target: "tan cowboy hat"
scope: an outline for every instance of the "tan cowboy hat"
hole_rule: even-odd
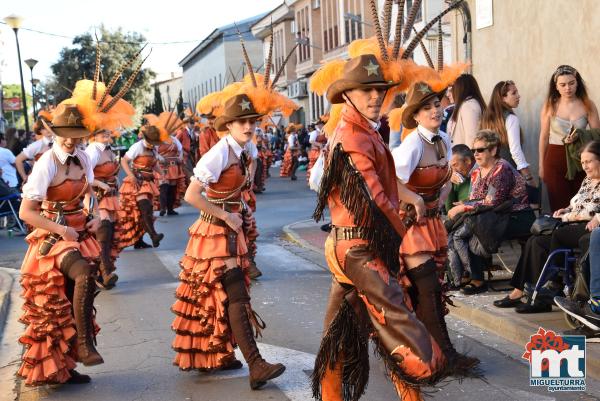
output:
[[[345,101],[342,95],[346,91],[354,89],[379,88],[388,89],[398,84],[384,79],[380,65],[374,54],[365,54],[351,59],[344,65],[343,76],[331,84],[327,90],[326,96],[330,103],[335,104],[344,103]]]
[[[90,136],[91,134],[82,123],[83,118],[76,104],[60,104],[54,112],[52,120],[49,125],[44,118],[40,119],[44,127],[55,135],[67,138],[81,138]]]
[[[154,146],[159,146],[165,142],[161,137],[161,133],[158,127],[154,125],[149,125],[142,127],[142,132],[144,140],[150,144]],[[164,132],[162,136],[164,139]]]
[[[216,119],[215,124],[216,131],[226,131],[227,129],[226,124],[236,120],[251,118],[256,118],[264,116],[255,110],[254,106],[248,96],[244,94],[238,94],[225,102],[223,114]]]
[[[446,90],[446,88],[439,92],[434,92],[430,86],[424,82],[417,82],[409,89],[402,114],[402,125],[407,128],[410,129],[416,128],[418,124],[414,118],[415,113],[433,98],[438,98],[440,101]]]

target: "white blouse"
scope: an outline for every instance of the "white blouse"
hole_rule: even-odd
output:
[[[22,197],[28,199],[38,201],[43,201],[46,197],[47,190],[58,171],[56,161],[64,165],[70,155],[76,156],[81,162],[86,174],[88,183],[92,183],[94,180],[93,168],[87,154],[83,151],[76,148],[73,154],[66,153],[58,146],[54,146],[51,150],[44,153],[34,165],[31,173],[22,190]]]
[[[157,152],[155,147],[150,148],[145,145],[146,141],[142,139],[131,146],[126,153],[125,156],[131,160],[133,160],[144,153],[146,149],[151,150],[154,154],[156,158],[157,156]]]
[[[110,144],[105,144],[98,142],[92,142],[86,147],[85,152],[89,158],[92,169],[96,167],[100,158],[102,153],[108,148],[110,148]]]
[[[522,149],[520,129],[520,125],[519,120],[517,116],[513,114],[509,114],[505,121],[505,125],[507,133],[508,139],[508,143],[511,155],[513,159],[516,164],[516,169],[519,170],[526,168],[529,166]]]
[[[393,149],[392,154],[394,161],[397,178],[404,184],[408,182],[412,174],[419,164],[423,154],[424,148],[424,143],[417,130],[426,138],[431,141],[435,134],[420,125],[404,139],[399,146]],[[449,136],[443,131],[438,132],[447,147],[446,160],[450,160],[452,156],[450,140]]]
[[[220,176],[222,172],[228,164],[229,152],[229,147],[233,150],[235,155],[239,158],[244,150],[230,135],[226,135],[217,142],[207,153],[202,156],[193,170],[194,174],[193,178],[196,179],[205,185],[212,183],[218,182]]]
[[[22,154],[23,153],[27,159],[34,159],[37,154],[41,152],[44,148],[49,146],[52,142],[52,137],[44,137],[30,144],[22,150]]]

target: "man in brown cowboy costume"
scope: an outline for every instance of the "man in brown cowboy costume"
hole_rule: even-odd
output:
[[[386,92],[394,83],[384,80],[380,65],[374,55],[366,54],[349,60],[345,65],[342,77],[330,85],[327,91],[327,99],[333,104],[345,103],[341,119],[329,140],[327,161],[314,217],[319,220],[325,207],[329,207],[332,220],[332,231],[325,245],[325,254],[333,279],[325,319],[325,332],[316,361],[313,376],[313,393],[315,398],[325,400],[357,400],[363,393],[368,380],[368,337],[374,338],[378,352],[385,363],[401,399],[420,399],[419,386],[434,384],[442,375],[446,362],[438,346],[407,304],[407,296],[396,278],[399,268],[399,248],[402,236],[406,230],[398,214],[399,204],[392,155],[378,133],[380,111]]]

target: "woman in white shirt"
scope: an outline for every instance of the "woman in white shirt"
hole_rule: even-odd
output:
[[[455,102],[453,113],[447,125],[448,133],[452,141],[452,145],[463,144],[472,147],[475,136],[478,131],[482,114],[485,110],[486,106],[482,96],[477,82],[473,76],[468,74],[463,74],[457,78],[452,87],[452,95]]]
[[[522,134],[518,118],[512,110],[519,106],[520,96],[517,87],[513,81],[508,80],[498,82],[493,89],[489,104],[483,115],[481,122],[481,129],[489,129],[497,133],[500,138],[500,146],[499,153],[500,157],[506,160],[522,174],[528,185],[533,186],[537,185],[529,168],[529,164],[526,159],[522,149]]]
[[[282,374],[286,367],[281,364],[270,364],[262,358],[254,337],[253,328],[258,332],[265,327],[251,307],[247,286],[248,252],[244,219],[250,212],[243,199],[243,194],[252,184],[250,155],[246,153],[246,146],[252,139],[257,118],[261,117],[247,95],[239,94],[225,102],[223,114],[215,120],[217,131],[230,131],[202,157],[194,169],[194,173],[184,199],[200,211],[200,217],[189,229],[190,238],[181,262],[180,283],[175,294],[176,300],[171,309],[176,316],[171,326],[176,334],[172,346],[177,353],[173,364],[184,370],[198,369],[204,371],[238,369],[242,367],[241,362],[235,358],[234,347],[237,343],[249,367],[251,389],[259,389],[268,381]]]

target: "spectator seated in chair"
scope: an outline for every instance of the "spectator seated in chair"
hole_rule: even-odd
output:
[[[471,281],[462,288],[463,294],[470,295],[486,292],[488,288],[484,280],[484,267],[486,258],[497,251],[498,246],[504,238],[511,238],[524,232],[529,232],[535,216],[529,205],[524,179],[508,162],[499,157],[499,135],[489,129],[477,132],[473,146],[474,155],[477,166],[471,173],[471,189],[468,201],[458,203],[448,211],[449,220],[447,224],[449,235],[449,270],[451,278],[451,286],[460,286],[465,272],[470,272]]]
[[[447,211],[453,208],[456,203],[469,200],[469,196],[471,185],[471,172],[475,163],[475,161],[473,153],[469,147],[463,144],[459,144],[452,147],[452,157],[450,161],[450,165],[452,169],[451,183],[452,183],[445,205]]]
[[[579,247],[579,240],[598,223],[592,222],[600,211],[600,141],[592,141],[585,146],[581,154],[581,160],[586,176],[577,194],[571,199],[569,207],[555,211],[553,216],[563,222],[549,235],[535,235],[530,237],[519,260],[511,281],[514,290],[505,298],[495,301],[494,305],[501,308],[516,307],[516,313],[531,313],[550,312],[553,304],[553,290],[560,291],[561,286],[554,283],[548,283],[544,288],[549,290],[547,296],[538,296],[533,304],[520,302],[523,296],[526,283],[532,284],[537,282],[545,262],[552,251],[563,248],[574,249]]]

